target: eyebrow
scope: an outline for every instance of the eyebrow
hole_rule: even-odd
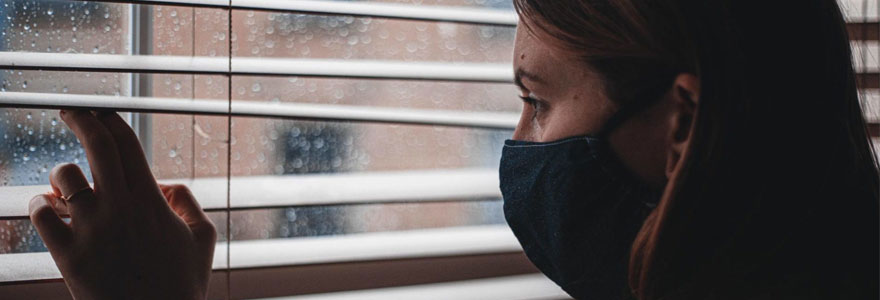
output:
[[[543,79],[536,75],[532,73],[528,72],[523,69],[520,68],[515,71],[515,84],[521,88],[521,89],[528,90],[523,84],[522,81],[523,78],[526,78],[532,81],[539,82],[539,83],[544,82]]]

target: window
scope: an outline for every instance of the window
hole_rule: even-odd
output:
[[[158,180],[188,184],[214,221],[219,232],[210,297],[244,299],[345,291],[328,297],[417,293],[461,291],[496,291],[481,298],[507,299],[525,290],[535,297],[565,297],[560,290],[536,274],[503,222],[496,171],[502,141],[510,136],[519,112],[510,63],[516,17],[509,0],[399,0],[395,1],[239,0],[190,0],[122,1],[0,0],[0,161],[0,292],[25,298],[64,296],[67,292],[45,248],[26,217],[27,201],[34,195],[48,190],[48,171],[57,163],[74,162],[89,173],[83,150],[56,115],[59,107],[111,108],[121,110],[138,133]],[[880,33],[876,0],[843,0],[848,15],[862,91],[876,141],[880,146],[880,74],[877,69]]]

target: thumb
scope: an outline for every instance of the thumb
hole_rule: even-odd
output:
[[[204,212],[195,198],[187,187],[183,185],[159,185],[162,192],[171,208],[190,228],[198,240],[213,245],[216,240],[216,230],[213,224]]]
[[[73,234],[70,226],[63,221],[56,212],[53,205],[56,199],[52,196],[45,194],[32,198],[29,203],[29,213],[30,219],[49,250],[53,252],[59,251],[67,246],[73,240]]]

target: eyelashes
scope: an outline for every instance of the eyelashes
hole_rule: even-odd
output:
[[[520,99],[525,103],[531,105],[536,112],[541,109],[544,105],[544,101],[537,99],[534,95],[530,93],[528,96],[519,96]]]
[[[519,96],[520,99],[525,103],[533,107],[531,119],[535,120],[539,119],[539,113],[545,109],[545,106],[543,101],[536,98],[530,92],[528,96]]]
[[[519,96],[520,99],[524,102],[528,104],[533,106],[533,107],[537,105],[537,99],[534,98],[530,96]]]

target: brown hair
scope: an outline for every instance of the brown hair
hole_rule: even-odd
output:
[[[700,78],[701,90],[691,141],[681,170],[634,240],[629,266],[629,285],[638,299],[847,298],[878,298],[880,183],[878,165],[859,103],[849,41],[841,12],[835,0],[748,1],[742,0],[514,0],[524,25],[543,42],[580,57],[585,66],[599,74],[609,98],[619,103],[621,108],[645,106],[668,90],[677,74],[690,72]]]

